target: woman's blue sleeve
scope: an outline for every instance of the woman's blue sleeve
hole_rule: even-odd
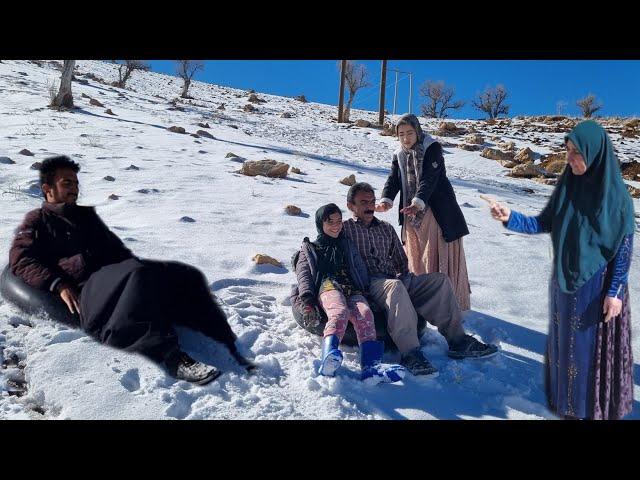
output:
[[[633,234],[625,236],[612,263],[614,271],[613,272],[611,284],[606,295],[610,297],[621,298],[624,293],[625,287],[628,282],[628,275],[630,267],[633,248]]]
[[[503,222],[503,225],[510,230],[522,233],[531,234],[544,233],[541,222],[539,222],[538,217],[534,217],[526,216],[519,212],[515,211],[512,211],[507,222]]]

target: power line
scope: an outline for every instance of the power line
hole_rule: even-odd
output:
[[[366,100],[379,93],[376,89],[370,93],[364,96],[358,96],[357,100],[355,100],[352,106],[353,107],[362,106],[363,102]],[[394,87],[395,83],[392,85],[387,85],[385,89],[386,92],[389,88],[390,88]],[[397,81],[400,82],[404,80],[409,77],[404,76],[406,77],[402,77]],[[375,87],[376,86],[366,87],[367,90]]]

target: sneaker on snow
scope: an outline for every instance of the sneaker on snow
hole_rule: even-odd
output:
[[[433,366],[418,347],[402,355],[400,364],[406,368],[410,372],[414,375],[431,375],[437,373],[438,370]]]
[[[170,373],[177,379],[200,385],[208,384],[223,373],[214,367],[195,360],[184,352],[180,351],[168,359],[166,363]]]
[[[498,350],[497,346],[492,344],[484,344],[472,336],[465,333],[465,336],[459,341],[454,344],[451,344],[448,352],[448,356],[455,359],[474,358],[486,358],[495,355]]]

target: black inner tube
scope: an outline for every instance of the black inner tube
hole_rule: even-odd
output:
[[[385,312],[374,304],[370,304],[373,313],[378,341],[384,341],[386,350],[397,350],[397,347],[389,335],[387,329],[387,321]],[[294,318],[300,327],[315,335],[323,336],[323,331],[327,321],[326,313],[321,309],[322,318],[319,326],[313,327],[307,327],[303,324],[301,312],[292,304],[292,310]],[[358,344],[356,333],[351,323],[349,323],[341,343],[350,346],[357,346]],[[426,328],[426,323],[425,319],[418,315],[418,337],[421,337]]]
[[[23,311],[28,314],[38,314],[44,312],[50,316],[52,320],[68,325],[76,327],[80,325],[79,315],[71,313],[66,305],[59,296],[51,292],[37,289],[30,286],[23,281],[18,277],[12,274],[9,266],[7,265],[0,275],[0,295],[8,302],[14,305]]]

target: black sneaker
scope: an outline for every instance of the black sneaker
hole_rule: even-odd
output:
[[[200,385],[204,385],[216,379],[222,372],[214,367],[195,360],[185,353],[181,351],[166,360],[166,364],[170,373],[177,379]]]
[[[472,336],[465,333],[465,336],[459,341],[454,344],[451,344],[448,352],[448,356],[455,359],[474,358],[486,358],[495,355],[498,350],[497,346],[490,344],[484,344]]]
[[[403,353],[400,363],[403,366],[414,375],[431,375],[437,372],[437,370],[427,359],[419,348],[416,348],[404,354]]]

